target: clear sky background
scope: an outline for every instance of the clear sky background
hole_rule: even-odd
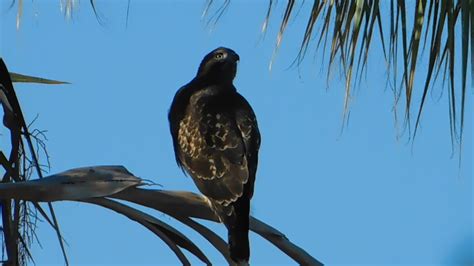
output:
[[[234,1],[212,32],[201,19],[204,1],[132,1],[127,29],[125,25],[127,1],[95,1],[105,25],[98,25],[88,1],[83,1],[70,20],[65,20],[59,8],[59,1],[25,1],[20,30],[15,29],[16,9],[7,9],[11,1],[2,1],[0,13],[0,53],[11,71],[72,82],[67,86],[15,85],[28,122],[39,114],[35,127],[48,130],[48,149],[52,165],[51,174],[77,167],[96,165],[124,164],[133,174],[160,183],[164,189],[197,191],[191,179],[184,176],[175,164],[166,112],[177,89],[192,79],[203,56],[217,46],[227,46],[238,52],[241,59],[235,85],[254,107],[261,131],[262,143],[255,195],[252,204],[253,215],[284,232],[289,239],[326,264],[381,264],[440,265],[473,264],[473,237],[472,88],[468,91],[463,164],[459,167],[456,153],[453,158],[449,132],[448,96],[438,83],[427,103],[418,136],[412,148],[406,134],[398,140],[392,109],[393,93],[385,86],[386,66],[379,47],[374,44],[366,77],[354,94],[348,126],[341,132],[344,83],[336,69],[328,87],[324,76],[327,59],[322,62],[322,53],[310,53],[299,69],[290,65],[297,53],[311,4],[307,0],[296,19],[292,19],[271,73],[268,68],[284,6],[281,2],[275,10],[267,35],[263,40],[260,32],[268,1]],[[79,203],[62,202],[54,204],[67,245],[71,265],[86,264],[104,265],[173,264],[179,263],[162,241],[137,224],[106,209]],[[35,244],[32,249],[37,265],[64,264],[54,232],[46,222],[39,222],[37,232],[42,245]],[[251,234],[252,265],[295,264],[291,260],[259,236]],[[201,237],[161,213],[151,213],[182,230],[198,243],[217,264],[226,263]],[[211,228],[225,237],[223,226],[207,223]],[[425,75],[419,75],[414,87],[421,87]],[[420,62],[420,73],[426,73],[426,60]],[[7,134],[0,135],[2,146],[9,142]],[[416,90],[414,106],[418,105],[421,92]]]

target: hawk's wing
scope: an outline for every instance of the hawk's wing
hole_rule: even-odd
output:
[[[257,169],[258,159],[258,152],[260,147],[261,139],[256,117],[249,103],[242,96],[238,95],[240,99],[239,106],[236,110],[236,122],[241,134],[245,149],[249,173],[249,179],[248,186],[249,198],[251,198],[253,194],[253,188]]]
[[[255,116],[250,106],[243,97],[236,93],[232,95],[232,99],[218,99],[205,105],[198,114],[189,114],[180,121],[177,140],[180,152],[180,161],[191,176],[201,192],[209,198],[222,205],[226,206],[235,201],[245,193],[250,197],[253,192],[253,184],[255,177],[256,164],[259,141],[259,136]],[[249,188],[245,188],[246,184],[250,184]]]

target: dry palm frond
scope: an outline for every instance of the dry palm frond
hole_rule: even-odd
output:
[[[294,0],[289,0],[284,15],[277,38],[276,45],[275,49],[274,49],[272,57],[270,62],[269,69],[271,71],[274,60],[283,39],[283,35],[287,26],[289,20],[292,13],[295,2]],[[270,5],[268,13],[267,18],[270,13],[271,3],[270,4]],[[267,21],[264,25],[268,23]]]
[[[405,90],[405,121],[409,129],[411,121],[412,100],[415,91],[421,91],[422,95],[412,136],[416,135],[427,94],[433,81],[433,72],[439,72],[443,65],[447,66],[449,83],[448,87],[450,102],[450,126],[453,139],[459,139],[462,145],[462,133],[464,126],[465,101],[467,77],[467,61],[470,45],[471,47],[471,76],[474,76],[474,58],[473,52],[474,29],[469,30],[469,26],[474,23],[472,17],[474,10],[473,1],[435,0],[416,0],[413,11],[408,10],[406,1],[400,0],[392,0],[385,10],[380,10],[380,2],[376,0],[367,0],[363,1],[325,1],[320,4],[316,0],[306,29],[311,29],[318,22],[317,16],[325,7],[327,16],[323,19],[323,29],[327,28],[326,24],[332,19],[335,28],[330,52],[329,69],[333,64],[336,53],[339,57],[346,74],[346,98],[344,108],[344,114],[348,111],[347,106],[350,95],[354,56],[359,57],[358,69],[362,58],[361,72],[366,68],[369,50],[376,23],[379,30],[379,38],[384,54],[389,65],[389,78],[393,81],[392,86],[396,93],[395,103],[398,103],[400,92]],[[414,89],[414,82],[417,71],[417,63],[422,58],[419,52],[422,40],[424,48],[427,42],[430,48],[428,69],[424,89]],[[462,16],[462,24],[458,23],[462,30],[462,59],[461,86],[455,86],[455,57],[456,21],[460,18],[459,11]],[[388,37],[389,50],[387,55],[385,45],[387,36],[383,33],[383,22],[382,13],[391,15],[383,17],[389,18],[390,31]],[[307,30],[304,36],[300,51],[300,57],[306,53],[307,47],[312,34],[312,30]],[[401,80],[397,77],[399,52],[400,45],[402,49],[402,76]],[[412,14],[413,25],[409,28],[407,14]],[[330,17],[333,4],[336,14],[334,19]],[[354,49],[360,44],[360,51],[356,53]],[[462,102],[457,101],[455,97],[460,97]],[[319,37],[323,38],[324,30]],[[365,27],[363,31],[359,31],[361,27]],[[461,118],[457,116],[460,110]],[[448,33],[442,33],[446,29]]]
[[[21,20],[23,13],[23,0],[17,0],[19,1],[18,4],[18,8],[16,20],[16,25],[17,31],[20,27]]]
[[[136,177],[125,168],[121,166],[96,166],[74,169],[38,180],[15,183],[0,184],[0,200],[13,199],[40,202],[47,202],[69,200],[92,203],[115,211],[144,226],[164,241],[175,254],[183,265],[189,265],[189,261],[181,249],[185,249],[208,265],[212,264],[202,251],[188,238],[168,224],[150,215],[119,202],[114,199],[133,203],[157,210],[170,216],[192,228],[201,235],[222,254],[227,261],[232,264],[229,257],[227,245],[224,240],[194,219],[202,219],[219,222],[217,217],[208,204],[207,200],[202,196],[190,192],[143,189],[136,187],[144,183],[141,178]],[[283,234],[274,228],[251,216],[250,221],[250,229],[267,240],[301,265],[323,265],[318,261],[301,248],[295,245]]]
[[[439,72],[443,65],[447,66],[449,83],[448,87],[450,102],[450,124],[452,136],[462,142],[462,131],[464,127],[465,97],[466,93],[468,52],[471,45],[471,77],[474,76],[474,70],[472,66],[474,62],[473,47],[474,31],[470,25],[474,24],[472,16],[474,9],[473,1],[435,0],[417,0],[412,11],[413,26],[409,27],[407,15],[411,13],[404,0],[392,0],[385,10],[380,10],[380,0],[330,1],[323,1],[315,0],[309,18],[297,58],[297,62],[301,63],[307,51],[311,38],[314,34],[313,29],[318,22],[322,24],[318,45],[322,39],[327,40],[327,34],[332,23],[334,32],[329,40],[331,44],[330,51],[328,76],[335,59],[339,58],[344,70],[346,81],[346,94],[344,104],[344,114],[347,115],[353,80],[358,77],[353,75],[354,60],[358,56],[357,71],[359,75],[366,68],[369,51],[375,27],[378,27],[379,40],[385,57],[389,64],[392,83],[395,92],[397,103],[402,87],[405,92],[405,121],[409,127],[411,120],[411,104],[414,91],[414,82],[417,71],[417,63],[420,59],[420,45],[423,40],[423,48],[427,42],[430,44],[429,65],[424,86],[415,124],[414,137],[419,124],[427,93],[433,80],[433,72]],[[461,16],[462,36],[462,59],[461,86],[455,87],[455,51],[456,23]],[[386,37],[383,31],[382,13],[388,14],[390,29],[388,41],[389,46],[388,55],[385,44]],[[398,67],[397,60],[399,56],[398,47],[402,46],[403,75],[400,81],[396,75]],[[286,11],[280,28],[285,29],[289,16]],[[291,13],[292,1],[288,1],[287,8]],[[277,47],[280,43],[282,32],[280,31],[277,41]],[[455,97],[461,97],[461,102],[457,101]],[[458,119],[459,108],[462,116]],[[359,51],[354,50],[359,46]],[[442,33],[446,29],[448,33]]]
[[[403,93],[405,101],[404,122],[410,133],[410,137],[415,137],[419,126],[427,94],[433,86],[439,73],[443,71],[443,79],[447,79],[447,86],[442,85],[448,90],[450,127],[453,143],[458,141],[461,147],[463,135],[468,65],[469,60],[471,64],[470,75],[472,83],[474,75],[474,1],[466,0],[417,0],[413,1],[399,0],[382,1],[378,0],[314,0],[298,53],[295,60],[298,64],[302,62],[307,52],[312,38],[319,35],[316,49],[320,49],[320,44],[324,39],[323,54],[329,53],[328,79],[335,62],[340,62],[346,80],[343,118],[347,119],[354,81],[361,77],[367,66],[369,52],[376,33],[388,66],[388,83],[394,92],[394,101],[395,119],[397,120],[396,110]],[[273,62],[290,18],[294,13],[294,0],[287,1],[270,66]],[[427,73],[419,73],[418,62],[423,58],[420,49],[429,48]],[[461,31],[461,50],[461,71],[455,71],[456,64],[455,41]],[[413,96],[421,94],[420,102],[415,120],[411,119]],[[262,30],[267,30],[274,1],[270,0]],[[415,88],[415,77],[424,74],[425,79],[423,88]],[[314,31],[318,22],[321,27],[319,33]],[[457,78],[461,80],[460,86],[455,84]],[[389,25],[389,30],[384,29],[383,25]],[[414,130],[409,129],[414,122]],[[400,69],[403,75],[397,75]],[[454,73],[461,73],[456,78]]]
[[[110,209],[127,217],[130,219],[135,221],[144,226],[162,239],[175,254],[183,265],[190,265],[189,261],[180,248],[185,249],[198,258],[207,265],[211,265],[211,263],[201,250],[189,239],[184,235],[172,227],[156,218],[141,211],[137,210],[119,202],[104,198],[92,198],[83,200],[83,201],[101,206]]]
[[[76,9],[78,5],[78,1],[76,0],[59,0],[60,4],[60,8],[64,15],[67,19],[70,19],[73,15],[74,10]]]
[[[207,18],[206,21],[206,25],[210,30],[210,31],[214,30],[215,27],[220,18],[222,17],[229,6],[231,0],[223,0],[221,5],[219,5],[215,11],[211,12],[210,12],[212,7],[214,3],[214,0],[206,0],[206,2],[204,10],[201,16],[202,19]]]
[[[80,2],[80,0],[56,0],[59,4],[59,8],[62,13],[66,19],[70,19],[74,16],[74,12],[78,9]],[[25,1],[23,0],[11,0],[10,8],[14,7],[15,3],[17,5],[16,24],[17,31],[21,26],[21,20],[22,20]],[[95,6],[95,0],[89,0],[94,13],[99,23],[102,24],[102,21],[100,15],[99,15]]]
[[[6,128],[10,129],[11,149],[8,159],[0,149],[0,162],[5,172],[1,182],[3,183],[22,182],[27,180],[34,170],[41,179],[43,176],[43,171],[38,159],[38,148],[44,147],[36,132],[31,135],[28,125],[25,121],[21,108],[13,88],[12,79],[2,59],[0,57],[0,104],[2,105],[4,113],[3,122]],[[2,216],[3,234],[5,241],[5,246],[9,265],[25,265],[28,259],[32,259],[29,249],[34,233],[34,223],[29,219],[32,217],[36,219],[25,202],[20,199],[9,199],[0,201]],[[66,263],[68,262],[64,247],[62,236],[51,203],[48,203],[48,208],[51,216],[51,220],[38,203],[32,203],[36,210],[52,225],[56,232]],[[45,83],[53,81],[21,75],[16,75],[24,81]],[[39,141],[34,145],[35,140]]]

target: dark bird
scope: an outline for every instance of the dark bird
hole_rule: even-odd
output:
[[[244,97],[239,94],[232,83],[236,73],[239,55],[230,49],[221,47],[214,50],[205,56],[200,65],[196,76],[193,80],[178,90],[173,100],[169,113],[170,127],[177,164],[189,174],[198,188],[208,199],[211,206],[221,221],[227,227],[230,257],[237,263],[248,263],[250,254],[248,234],[249,226],[250,201],[253,195],[258,159],[258,152],[260,144],[260,136],[255,115],[251,107]]]

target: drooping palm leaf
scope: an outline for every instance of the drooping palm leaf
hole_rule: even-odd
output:
[[[295,62],[301,63],[308,50],[312,37],[319,35],[316,48],[320,50],[320,45],[324,39],[323,56],[329,54],[327,73],[328,81],[333,65],[340,61],[346,81],[343,117],[347,118],[352,90],[356,80],[368,65],[367,60],[375,31],[379,35],[378,41],[381,46],[388,65],[388,83],[394,92],[394,114],[397,121],[397,107],[400,103],[401,93],[403,91],[405,103],[404,112],[404,124],[409,130],[409,137],[415,137],[420,124],[426,97],[441,70],[444,70],[443,79],[449,80],[444,88],[448,90],[449,104],[449,124],[453,141],[462,144],[468,72],[470,72],[471,82],[474,78],[474,1],[466,0],[416,0],[412,1],[400,0],[381,1],[377,0],[314,0]],[[270,61],[272,66],[289,20],[293,15],[295,1],[288,0],[280,26],[273,55]],[[455,41],[460,31],[462,48],[461,71],[455,71],[456,65]],[[428,56],[428,68],[426,73],[420,73],[419,62],[423,57],[419,47],[426,48],[426,43],[430,45]],[[412,103],[417,95],[421,95],[416,120],[412,121]],[[270,2],[262,29],[266,30],[269,23],[273,2]],[[424,88],[415,88],[416,77],[425,75]],[[353,76],[354,60],[358,57],[357,70]],[[382,25],[389,25],[391,31],[384,33]],[[313,30],[319,22],[321,29],[318,33]],[[205,9],[209,9],[214,1],[210,1]],[[468,71],[468,65],[469,51],[471,67]],[[460,78],[460,85],[456,86],[455,80]],[[414,131],[409,129],[414,122]],[[373,30],[377,22],[378,31]],[[402,65],[397,64],[400,56]],[[388,50],[386,50],[386,40],[388,40]],[[360,45],[359,51],[354,49]],[[326,42],[331,44],[326,48]],[[329,35],[330,27],[333,32]],[[410,21],[414,22],[410,28]],[[461,74],[456,78],[456,73]],[[461,31],[456,30],[459,26]],[[397,74],[401,71],[402,75]]]
[[[462,83],[461,100],[461,104],[460,137],[461,148],[462,147],[463,137],[464,122],[465,104],[466,93],[467,73],[467,67],[469,47],[469,42],[474,35],[468,36],[474,30],[471,27],[471,32],[469,30],[470,22],[473,18],[471,17],[474,15],[472,12],[471,7],[474,6],[474,1],[463,1],[461,6],[462,26],[462,58],[461,56],[462,64]],[[471,40],[471,47],[474,45]],[[474,74],[474,71],[471,71],[471,75]],[[471,65],[474,62],[474,61],[471,61]]]
[[[412,109],[411,103],[416,91],[421,91],[422,95],[415,124],[414,137],[418,128],[426,97],[434,77],[432,72],[438,72],[443,66],[447,66],[448,89],[449,101],[450,125],[453,138],[458,139],[461,145],[463,136],[467,76],[467,61],[470,45],[471,53],[471,77],[474,77],[474,57],[473,53],[474,29],[469,29],[470,24],[474,24],[472,16],[474,9],[474,1],[434,0],[415,0],[413,11],[407,7],[408,2],[403,0],[391,0],[389,5],[385,2],[385,9],[380,11],[379,0],[365,0],[363,1],[323,1],[320,5],[318,0],[314,2],[297,59],[302,58],[307,51],[308,44],[313,34],[312,29],[317,22],[322,24],[322,29],[319,40],[324,39],[330,20],[334,26],[334,33],[330,40],[332,44],[328,52],[330,56],[328,72],[335,61],[334,57],[338,56],[346,74],[346,98],[344,106],[344,114],[348,111],[347,106],[350,95],[354,53],[351,48],[360,44],[361,48],[357,53],[359,57],[364,56],[361,72],[367,65],[367,57],[372,39],[374,23],[378,20],[380,43],[385,54],[385,37],[382,28],[382,19],[380,14],[390,14],[389,18],[390,24],[388,65],[389,63],[395,91],[405,90],[405,121],[410,128],[410,113]],[[429,55],[429,65],[424,88],[414,88],[415,75],[418,71],[417,63],[421,58],[419,51],[421,41],[426,44],[431,38],[431,47]],[[462,44],[463,54],[462,59],[461,85],[455,87],[455,57],[456,26],[460,26],[462,33]],[[402,45],[403,73],[401,80],[397,77],[398,66],[397,62],[399,45]],[[413,27],[409,28],[407,15],[412,14]],[[324,8],[328,10],[320,20],[317,15]],[[331,16],[332,9],[336,12],[335,16]],[[352,23],[352,34],[348,35]],[[398,92],[394,102],[398,103]],[[360,28],[364,24],[364,29],[361,33]],[[461,17],[462,23],[456,23]],[[285,13],[284,20],[289,16]],[[442,32],[445,28],[447,33]],[[458,114],[460,109],[460,119]],[[362,50],[365,45],[366,49]]]
[[[380,42],[389,67],[388,76],[388,83],[394,92],[394,114],[397,122],[397,107],[400,102],[401,91],[405,90],[404,124],[410,129],[412,123],[411,116],[414,95],[421,95],[413,132],[409,135],[415,137],[420,123],[426,96],[436,78],[442,67],[446,66],[443,77],[449,79],[448,88],[450,125],[453,142],[458,140],[461,145],[463,136],[466,91],[469,51],[471,66],[470,72],[471,82],[474,77],[474,17],[474,2],[469,0],[393,0],[387,1],[373,0],[314,0],[309,14],[308,21],[295,62],[301,63],[308,50],[309,43],[315,33],[313,29],[318,23],[322,25],[316,49],[320,49],[320,44],[324,39],[323,55],[329,52],[328,79],[334,62],[341,62],[346,80],[343,118],[346,119],[349,108],[352,87],[357,83],[352,81],[358,78],[367,66],[369,51],[372,46],[374,32],[378,32]],[[293,14],[295,1],[287,0],[270,65],[271,70],[290,18],[294,15],[300,15],[304,13]],[[203,16],[209,16],[208,22],[216,22],[229,6],[230,0],[215,1],[207,0]],[[415,77],[420,75],[418,65],[422,55],[419,51],[422,42],[423,50],[429,42],[431,47],[428,56],[429,64],[423,88],[414,88]],[[462,85],[455,87],[456,72],[455,41],[457,35],[456,27],[461,27],[462,51],[460,78]],[[65,16],[69,18],[77,4],[75,0],[59,0]],[[264,34],[268,26],[273,7],[278,1],[268,0],[269,4],[262,27]],[[19,27],[23,9],[23,0],[18,0],[17,27]],[[382,26],[385,18],[390,26],[389,36],[384,35]],[[95,0],[88,0],[100,24]],[[398,70],[399,45],[401,48],[402,68]],[[220,3],[217,11],[210,13],[210,7]],[[358,57],[357,69],[353,75],[354,60]],[[332,43],[326,52],[326,41]],[[377,22],[378,31],[374,31],[374,23]],[[329,37],[329,28],[333,28],[333,34]],[[384,49],[387,38],[389,50]],[[409,28],[409,21],[413,21],[413,27]],[[398,71],[402,70],[403,75],[397,76]],[[361,47],[358,51],[354,50],[358,45]],[[381,3],[385,8],[381,9]],[[127,4],[127,15],[129,9]]]
[[[96,166],[73,169],[37,180],[0,184],[0,200],[11,199],[18,199],[39,202],[49,202],[63,200],[71,200],[96,204],[110,209],[124,215],[148,228],[159,237],[172,249],[183,264],[188,265],[189,261],[179,248],[183,248],[189,251],[206,264],[210,263],[202,251],[189,239],[169,225],[152,216],[111,199],[123,200],[160,211],[173,217],[194,229],[205,238],[224,255],[225,259],[231,264],[227,251],[227,244],[216,234],[194,220],[194,218],[220,222],[204,197],[194,193],[186,192],[143,189],[135,186],[142,184],[142,180],[136,177],[122,166]],[[292,243],[286,236],[274,228],[251,216],[250,221],[250,229],[274,245],[298,263],[304,265],[323,265],[318,261],[301,248]]]
[[[219,222],[218,218],[208,205],[208,201],[203,197],[194,193],[179,191],[147,190],[132,187],[111,196],[111,197],[131,202],[158,210],[174,217],[185,217],[203,219]],[[269,241],[301,265],[323,265],[321,263],[306,252],[289,241],[284,234],[275,229],[270,226],[265,224],[254,217],[250,218],[250,230],[260,235],[264,238]]]
[[[283,35],[285,31],[291,14],[292,14],[293,8],[295,1],[293,0],[288,0],[288,4],[285,11],[283,19],[283,21],[281,24],[276,43],[270,63],[269,68],[270,72],[271,71],[274,60],[283,39]],[[267,13],[268,14],[270,13],[270,9]],[[270,7],[268,8],[271,8],[271,4]]]
[[[82,200],[85,202],[92,203],[112,210],[124,215],[130,219],[135,221],[147,228],[163,240],[174,253],[183,265],[190,265],[190,264],[186,257],[178,247],[186,249],[207,265],[211,265],[211,263],[201,250],[188,238],[177,230],[167,224],[152,216],[123,204],[120,203],[113,200],[102,198],[93,198]]]
[[[10,130],[11,140],[11,150],[7,164],[4,168],[6,172],[2,179],[2,182],[23,181],[27,179],[28,172],[25,167],[25,161],[30,161],[31,167],[36,170],[36,174],[41,178],[43,177],[42,169],[39,163],[37,152],[33,144],[32,136],[29,131],[29,128],[25,120],[17,97],[12,82],[10,74],[2,58],[0,58],[0,85],[1,95],[0,102],[4,111],[4,125]],[[25,258],[28,256],[24,253],[18,253],[18,249],[28,253],[28,246],[19,246],[23,242],[19,241],[20,236],[19,232],[21,224],[28,224],[28,215],[24,215],[20,216],[20,213],[28,213],[27,205],[17,200],[7,200],[0,203],[3,206],[2,211],[2,221],[4,229],[3,234],[7,241],[5,243],[9,260],[13,265],[26,264]],[[48,202],[48,207],[51,217],[51,224],[56,232],[66,264],[68,265],[68,260],[65,249],[63,240],[59,226],[52,204]],[[34,203],[35,208],[50,222],[50,219],[38,204]],[[28,149],[31,159],[26,160],[26,153]]]
[[[227,244],[223,239],[211,230],[188,217],[178,216],[173,216],[173,217],[194,230],[204,237],[207,241],[211,244],[219,251],[229,264],[233,264],[233,261],[231,260]]]

